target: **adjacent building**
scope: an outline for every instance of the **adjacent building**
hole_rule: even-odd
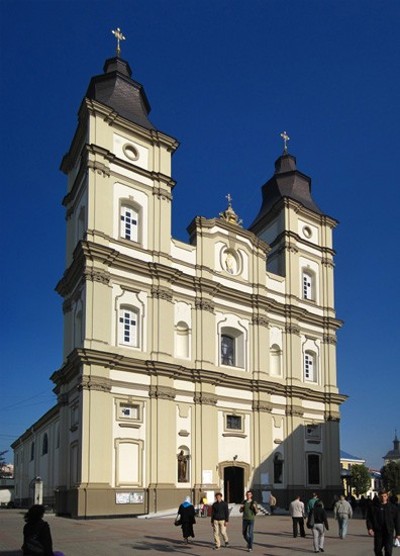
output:
[[[213,218],[196,217],[188,226],[188,243],[171,238],[171,223],[173,180],[171,161],[179,141],[155,127],[149,118],[150,106],[143,87],[133,79],[129,64],[118,56],[106,61],[103,74],[93,77],[80,107],[76,132],[60,167],[68,179],[64,201],[67,231],[65,272],[56,288],[63,300],[64,326],[63,366],[51,375],[58,403],[15,442],[15,502],[28,503],[38,480],[42,481],[43,501],[54,504],[57,512],[74,516],[134,515],[175,507],[188,494],[197,502],[200,492],[222,491],[229,502],[241,501],[245,488],[253,488],[259,501],[266,501],[272,488],[283,507],[296,495],[316,489],[329,500],[341,490],[339,446],[339,407],[345,398],[337,388],[336,334],[341,325],[335,314],[333,231],[338,222],[320,210],[311,194],[311,178],[297,169],[296,158],[285,149],[275,162],[275,171],[262,189],[262,204],[251,226],[243,228],[228,196],[228,207]]]

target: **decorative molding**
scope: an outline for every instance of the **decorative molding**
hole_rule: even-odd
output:
[[[286,324],[285,329],[285,333],[300,335],[300,333],[301,331],[299,326],[294,324]]]
[[[252,324],[263,326],[267,326],[269,325],[269,321],[267,317],[260,315],[254,315],[252,318]]]
[[[326,258],[322,258],[321,261],[321,265],[326,267],[331,268],[333,269],[335,266],[334,262],[330,259]]]
[[[96,161],[88,160],[87,164],[87,168],[97,172],[96,173],[103,176],[104,177],[109,177],[110,175],[110,169],[105,165]]]
[[[218,396],[216,394],[206,393],[198,393],[196,394],[195,394],[193,399],[194,403],[197,403],[207,405],[213,405],[213,406],[217,405],[218,400]]]
[[[340,422],[340,416],[339,412],[330,411],[326,411],[328,412],[325,412],[325,420],[327,421],[336,422]]]
[[[214,303],[209,300],[204,299],[200,298],[196,298],[195,301],[195,305],[196,309],[207,311],[214,314],[214,311],[215,307]]]
[[[106,392],[111,392],[111,380],[103,377],[95,376],[88,376],[84,375],[86,376],[82,376],[80,384],[78,386],[78,390],[90,390]]]
[[[337,344],[337,340],[336,336],[335,336],[331,334],[326,334],[325,336],[324,334],[323,341],[324,343],[329,344],[335,345]]]
[[[190,432],[186,430],[180,430],[178,433],[178,435],[182,437],[186,437],[190,436]]]
[[[172,201],[172,194],[164,189],[163,189],[159,187],[155,187],[154,189],[153,187],[153,195],[158,197],[159,199],[163,200]]]
[[[304,410],[302,407],[298,406],[291,406],[286,408],[285,412],[287,416],[299,417],[303,417],[304,415]]]
[[[263,401],[253,401],[252,406],[252,410],[255,411],[271,413],[273,408],[273,404],[269,402]]]
[[[274,444],[282,444],[283,440],[279,439],[274,439]]]
[[[151,296],[154,298],[163,299],[172,303],[173,297],[172,293],[168,290],[164,288],[162,288],[158,286],[152,286],[151,291]]]
[[[110,281],[110,277],[109,273],[91,268],[92,269],[86,268],[83,273],[85,279],[87,280],[99,282],[108,285]]]
[[[153,385],[149,387],[149,397],[152,398],[161,399],[174,400],[176,396],[176,392],[174,388],[165,386],[157,386]]]

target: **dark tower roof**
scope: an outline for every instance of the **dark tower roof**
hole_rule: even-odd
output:
[[[132,72],[128,63],[120,58],[117,57],[106,60],[104,67],[104,74],[92,77],[86,95],[90,99],[95,100],[113,109],[121,116],[147,129],[156,129],[147,117],[151,108],[142,85],[131,78]]]
[[[399,461],[400,459],[400,450],[399,445],[400,443],[397,436],[397,430],[395,433],[395,437],[393,441],[393,450],[390,450],[384,457],[385,460],[392,461]]]
[[[311,193],[311,178],[296,169],[296,158],[287,152],[285,152],[275,161],[275,174],[262,186],[262,205],[258,214],[249,229],[255,233],[260,230],[267,216],[276,204],[283,198],[289,198],[298,202],[305,207],[319,214],[323,214],[312,198]]]

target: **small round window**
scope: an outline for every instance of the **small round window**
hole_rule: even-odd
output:
[[[137,150],[133,145],[129,144],[125,144],[123,147],[123,152],[127,158],[133,161],[134,161],[138,160],[139,156],[139,154]]]
[[[303,229],[303,233],[306,238],[311,238],[312,234],[312,231],[310,227],[306,226],[304,226]]]

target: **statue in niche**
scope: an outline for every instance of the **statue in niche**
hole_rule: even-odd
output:
[[[178,463],[178,482],[187,482],[188,462],[188,456],[184,454],[184,450],[181,450],[178,455],[177,457]]]

